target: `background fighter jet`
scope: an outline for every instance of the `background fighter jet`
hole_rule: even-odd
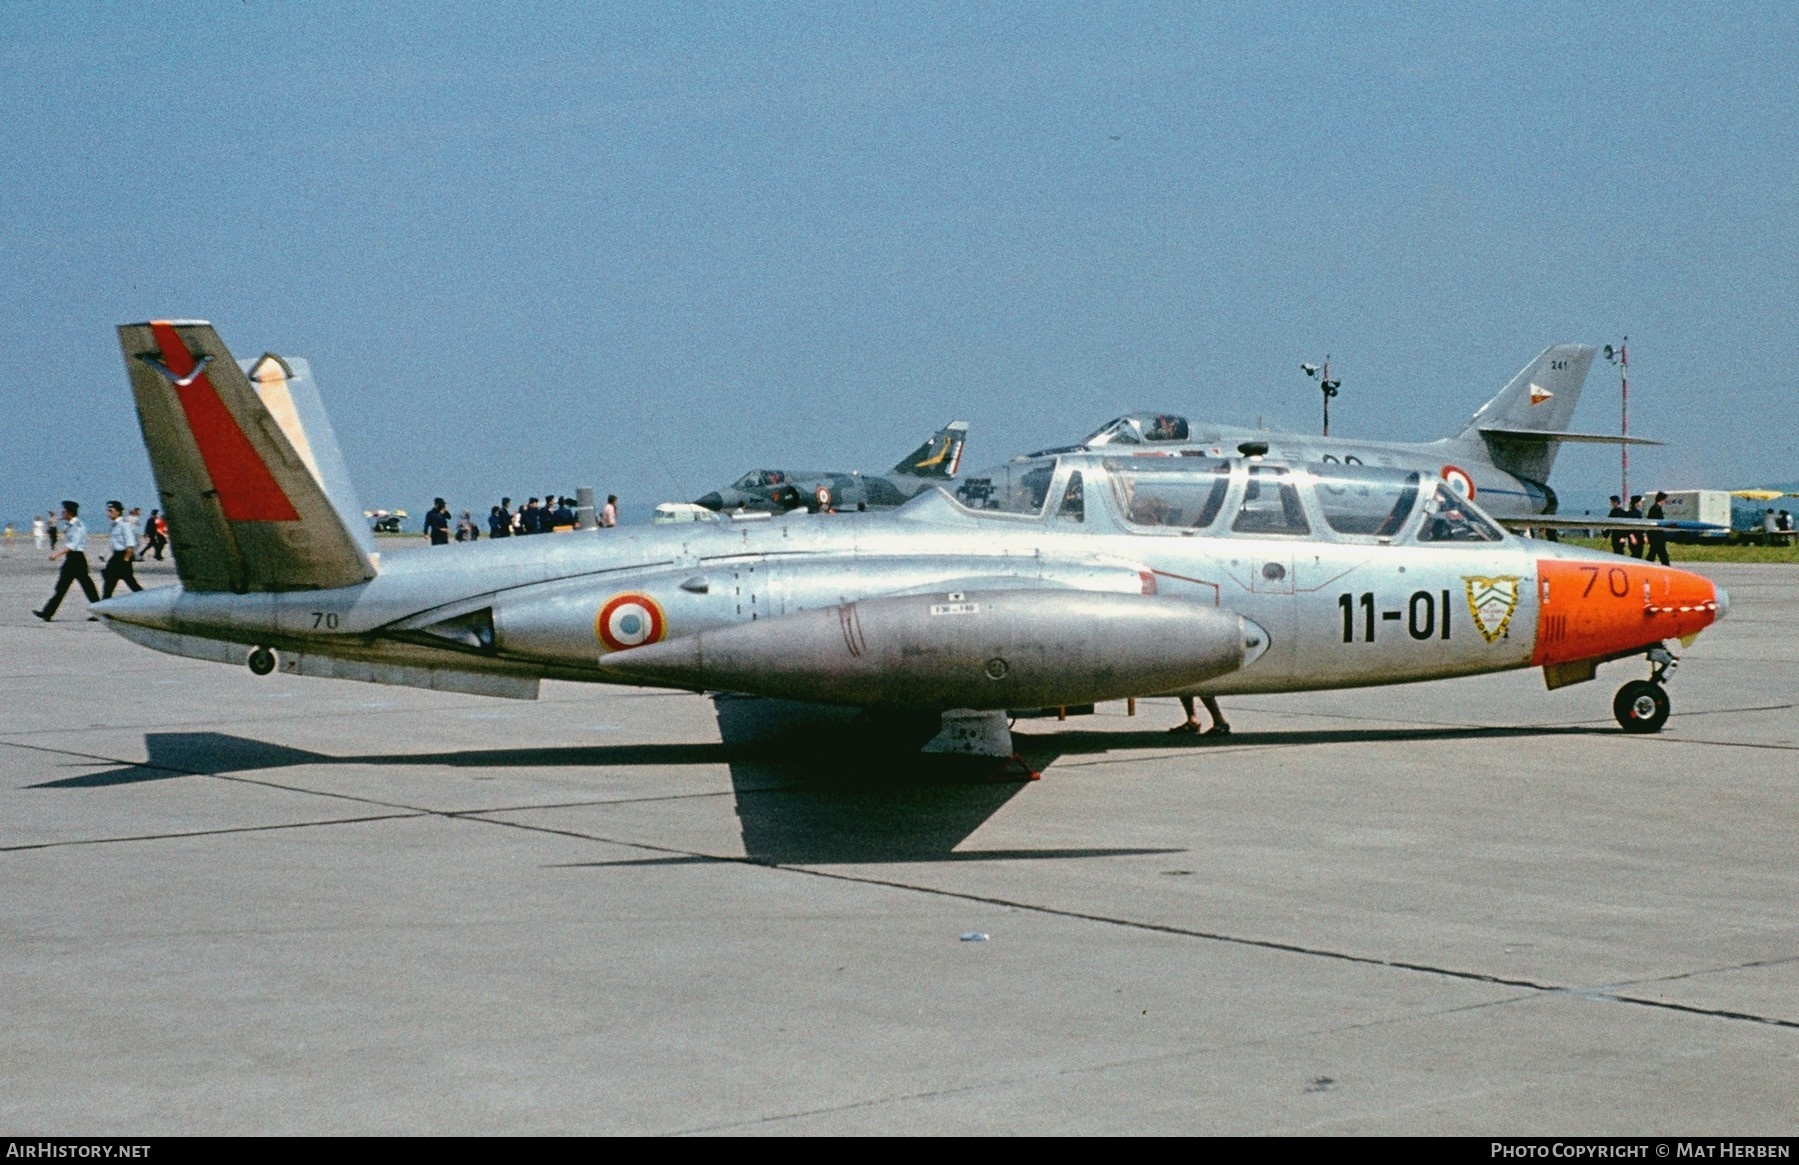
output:
[[[803,507],[813,511],[829,508],[848,510],[889,508],[900,505],[929,486],[951,481],[957,472],[968,429],[966,421],[950,422],[885,474],[803,470],[752,470],[729,486],[695,499],[697,504],[713,510],[781,513]]]
[[[1668,717],[1669,641],[1692,638],[1727,610],[1727,595],[1698,574],[1509,535],[1438,478],[1415,470],[1338,464],[1307,469],[1236,457],[1143,458],[1088,451],[1052,458],[1046,478],[994,493],[980,510],[931,489],[896,513],[792,515],[774,521],[618,528],[604,536],[495,540],[460,547],[375,553],[335,467],[336,447],[295,394],[295,362],[277,360],[253,381],[205,323],[159,321],[120,328],[121,343],[160,496],[171,515],[179,586],[149,589],[96,603],[92,610],[123,637],[165,652],[272,671],[533,699],[543,678],[745,693],[854,707],[929,724],[932,751],[1010,756],[1007,710],[1076,705],[1129,696],[1314,691],[1540,666],[1551,689],[1592,679],[1602,662],[1646,655],[1654,671],[1619,688],[1613,712],[1627,731],[1655,732]]]
[[[1131,413],[1107,423],[1078,444],[1026,456],[1035,461],[1076,450],[1105,449],[1119,452],[1226,455],[1249,452],[1292,465],[1370,465],[1413,469],[1447,481],[1459,495],[1477,500],[1488,513],[1502,517],[1556,513],[1557,497],[1547,482],[1560,445],[1566,442],[1653,445],[1659,442],[1637,438],[1567,431],[1596,349],[1580,344],[1557,344],[1546,349],[1485,405],[1453,437],[1418,443],[1360,440],[1212,425],[1172,413]],[[976,502],[992,488],[991,472],[966,478],[959,495]]]

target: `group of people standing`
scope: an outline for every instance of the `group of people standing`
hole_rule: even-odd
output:
[[[1666,546],[1666,535],[1660,531],[1614,530],[1609,534],[1612,552],[1659,562],[1664,565],[1670,564]],[[1628,509],[1623,506],[1619,495],[1610,496],[1611,508],[1607,516],[1613,518],[1661,520],[1665,518],[1664,504],[1668,496],[1665,491],[1658,491],[1647,511],[1643,509],[1643,495],[1631,495]]]
[[[542,499],[531,497],[514,511],[509,496],[491,508],[487,520],[487,535],[492,539],[572,530],[578,525],[574,498],[548,494]],[[439,496],[424,518],[424,532],[431,545],[477,541],[482,535],[481,528],[469,511],[463,511],[459,520],[454,518],[445,500]],[[608,495],[606,503],[595,515],[600,528],[610,528],[617,525],[617,495]]]
[[[102,570],[103,590],[97,591],[91,576],[87,555],[88,531],[79,516],[79,502],[64,499],[57,517],[33,519],[34,541],[38,549],[50,548],[49,560],[63,563],[52,596],[44,606],[32,613],[46,622],[52,620],[71,586],[79,585],[90,604],[112,596],[121,582],[134,592],[144,589],[135,577],[133,561],[148,549],[160,561],[168,541],[166,520],[154,509],[146,520],[136,507],[128,513],[120,501],[111,500],[106,505],[110,527],[108,535],[108,558]]]

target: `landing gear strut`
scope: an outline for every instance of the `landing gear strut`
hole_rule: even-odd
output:
[[[1653,671],[1650,679],[1632,681],[1622,686],[1615,695],[1613,707],[1615,718],[1627,733],[1655,733],[1663,727],[1671,711],[1671,703],[1665,688],[1668,678],[1678,663],[1677,658],[1663,646],[1657,645],[1646,652]]]

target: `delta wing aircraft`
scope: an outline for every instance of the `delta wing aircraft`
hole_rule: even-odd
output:
[[[1171,413],[1139,412],[1114,418],[1076,445],[1026,455],[1043,461],[1076,450],[1172,454],[1198,452],[1216,456],[1248,450],[1270,461],[1299,466],[1362,465],[1405,468],[1443,479],[1461,496],[1475,500],[1492,516],[1503,518],[1555,514],[1558,498],[1547,482],[1562,443],[1657,445],[1657,441],[1615,435],[1571,432],[1568,428],[1596,349],[1582,344],[1556,344],[1544,350],[1451,437],[1418,443],[1362,440],[1211,425]],[[966,478],[958,493],[979,503],[987,474]]]
[[[821,509],[877,509],[897,507],[926,489],[954,479],[969,428],[966,421],[953,421],[946,425],[885,474],[804,470],[752,470],[729,486],[700,497],[694,503],[712,510],[781,513],[802,507],[815,512]]]
[[[303,363],[267,355],[244,370],[207,323],[158,321],[121,327],[120,339],[160,495],[171,522],[179,585],[115,597],[93,609],[118,634],[162,651],[271,671],[533,699],[543,678],[744,693],[849,706],[929,721],[932,751],[1009,755],[1006,710],[1076,705],[1131,696],[1301,691],[1381,685],[1540,666],[1551,689],[1592,679],[1605,661],[1646,656],[1651,672],[1618,688],[1613,711],[1626,731],[1655,732],[1667,718],[1671,642],[1689,640],[1727,611],[1727,594],[1697,574],[1510,535],[1433,473],[1367,465],[1294,466],[1241,457],[1138,458],[1100,451],[1059,455],[1049,476],[995,482],[988,508],[971,508],[938,488],[889,513],[827,513],[373,553]]]

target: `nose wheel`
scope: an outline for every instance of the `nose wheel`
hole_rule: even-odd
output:
[[[1637,680],[1624,684],[1615,695],[1613,706],[1614,716],[1625,731],[1635,733],[1656,733],[1663,727],[1670,714],[1672,704],[1664,686],[1679,660],[1664,647],[1657,645],[1646,654],[1652,666],[1652,677],[1648,680]]]
[[[1642,733],[1654,733],[1661,729],[1670,714],[1671,703],[1664,687],[1650,681],[1638,680],[1624,684],[1618,691],[1614,699],[1614,715],[1625,732]]]

